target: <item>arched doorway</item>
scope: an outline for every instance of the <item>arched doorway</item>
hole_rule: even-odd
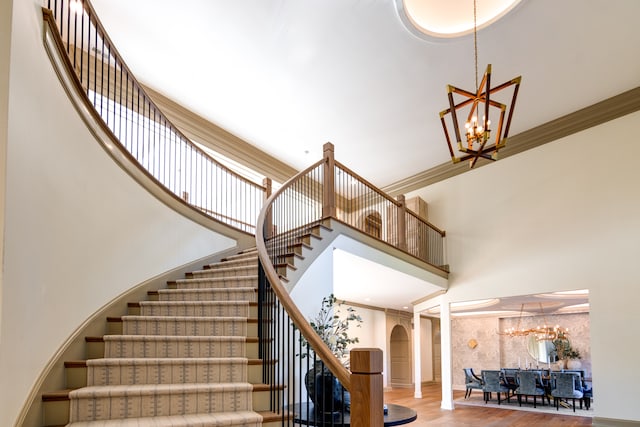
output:
[[[396,325],[392,330],[390,338],[390,382],[392,386],[408,386],[412,384],[411,372],[410,345],[409,337],[405,328],[400,325]]]

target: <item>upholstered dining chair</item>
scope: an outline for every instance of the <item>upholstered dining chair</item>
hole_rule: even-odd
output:
[[[473,389],[477,389],[482,390],[483,388],[483,383],[481,378],[474,373],[472,368],[463,368],[465,375],[465,383],[466,387],[465,400],[470,396]]]
[[[541,395],[543,406],[544,404],[545,391],[541,386],[542,382],[541,373],[538,371],[520,371],[516,374],[517,376],[518,388],[514,391],[517,396],[519,405],[520,407],[522,404],[522,396],[525,395],[525,402],[527,402],[528,396],[533,396],[534,408],[537,406],[537,397]]]
[[[505,385],[502,378],[502,372],[499,370],[482,370],[481,373],[483,384],[483,388],[485,403],[490,399],[491,393],[496,392],[497,394],[498,404],[501,404],[501,393],[505,393],[508,403],[510,400],[510,389],[507,387]]]
[[[515,389],[518,389],[518,385],[516,376],[520,369],[516,368],[502,368],[503,377],[504,385],[511,390],[511,394],[514,395]]]
[[[557,410],[559,410],[559,403],[561,399],[572,399],[573,405],[573,410],[575,413],[575,399],[579,399],[581,410],[582,406],[583,392],[581,386],[581,382],[578,374],[574,373],[554,373],[552,377],[556,387],[551,390],[551,394],[554,398],[554,402]]]

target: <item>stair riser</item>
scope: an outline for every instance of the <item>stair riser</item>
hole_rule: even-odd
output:
[[[67,389],[76,389],[89,385],[126,384],[142,384],[141,379],[143,375],[133,371],[131,367],[126,368],[128,371],[124,373],[113,370],[109,372],[102,368],[70,367],[65,369]],[[230,376],[225,375],[218,381],[227,382],[237,381],[240,382],[248,382],[252,384],[258,384],[262,382],[262,364],[256,364],[247,366],[246,375],[244,370],[236,376],[234,371]],[[161,374],[159,379],[145,372],[144,377],[148,383],[167,384],[166,378],[175,377],[174,374]],[[177,373],[188,382],[193,383],[198,382],[202,382],[202,378],[211,378],[207,372],[201,377],[194,379],[194,375],[191,371],[187,373]],[[123,382],[123,378],[134,378],[137,382]],[[135,369],[141,369],[139,366]]]
[[[139,417],[148,417],[178,415],[217,412],[233,412],[251,410],[252,406],[252,392],[238,392],[234,391],[220,392],[201,392],[185,392],[172,395],[163,394],[133,395],[118,397],[111,396],[75,399],[71,398],[71,422],[78,421],[87,421],[117,419]]]
[[[203,270],[209,271],[210,270],[215,270],[233,268],[244,268],[248,267],[257,269],[258,265],[258,261],[255,257],[253,258],[238,259],[233,261],[227,261],[219,263],[211,264],[203,266]],[[201,269],[197,271],[202,271]]]
[[[249,305],[223,304],[210,304],[206,303],[198,304],[187,303],[181,304],[167,302],[163,304],[145,304],[140,306],[138,315],[145,316],[187,316],[210,317],[250,317]]]
[[[224,260],[219,263],[215,263],[211,265],[213,265],[228,264],[226,263],[243,261],[252,262],[257,262],[257,253],[256,251],[248,253],[233,255],[225,258]]]
[[[118,385],[152,384],[212,383],[221,382],[248,382],[246,362],[220,363],[193,363],[188,361],[182,363],[178,362],[174,364],[164,363],[153,363],[106,366],[89,366],[87,370],[87,385],[91,386]]]
[[[191,272],[189,275],[189,278],[224,278],[240,276],[254,276],[258,274],[258,270],[257,265],[246,265],[232,268],[222,268],[224,267],[210,269]]]
[[[158,296],[158,301],[242,301],[257,302],[257,293],[254,289],[248,290],[228,290],[222,289],[218,290],[206,289],[196,289],[192,290],[171,290],[159,291]]]
[[[108,341],[103,346],[103,356],[109,358],[131,358],[148,357],[157,358],[161,357],[168,358],[220,357],[239,357],[258,358],[258,343],[231,342],[227,343],[216,341],[196,341],[184,340],[173,342],[163,341],[165,340],[153,341],[140,339],[139,341]]]
[[[242,277],[234,278],[228,277],[230,278],[208,278],[186,279],[176,281],[168,284],[168,289],[229,289],[245,287],[257,288],[258,284],[257,277]]]
[[[122,324],[122,334],[127,335],[158,335],[181,336],[246,336],[247,332],[247,325],[245,321],[241,320],[210,319],[195,318],[191,319],[153,318],[150,319],[143,317],[134,320],[124,317]]]

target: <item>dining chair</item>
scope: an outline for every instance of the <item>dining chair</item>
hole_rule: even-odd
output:
[[[578,374],[574,373],[554,373],[552,376],[556,387],[551,390],[551,394],[554,398],[554,402],[557,410],[559,410],[559,404],[561,399],[572,399],[573,405],[573,410],[575,413],[575,399],[579,399],[580,403],[580,407],[582,410],[582,405],[583,393],[581,385],[581,381]]]
[[[517,396],[519,405],[522,406],[522,396],[525,395],[525,402],[528,402],[528,396],[533,396],[535,409],[537,405],[537,397],[541,396],[543,406],[544,404],[544,398],[546,394],[544,388],[542,388],[542,382],[541,373],[538,371],[519,371],[517,375],[518,388],[514,391]]]
[[[490,398],[492,392],[496,392],[499,406],[501,403],[501,393],[505,393],[508,403],[510,400],[510,389],[504,385],[502,372],[499,370],[482,370],[481,373],[483,384],[483,388],[485,403],[487,403]]]
[[[482,390],[483,388],[483,383],[481,378],[474,373],[472,368],[463,368],[465,375],[465,384],[466,388],[465,399],[466,399],[470,396],[473,389],[477,389]]]

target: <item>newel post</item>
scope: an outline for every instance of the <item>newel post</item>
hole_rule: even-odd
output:
[[[351,427],[383,427],[384,423],[383,402],[383,379],[382,375],[383,365],[383,355],[382,350],[375,348],[361,348],[351,350],[350,354],[351,382],[351,387],[350,391],[351,399]]]
[[[397,200],[399,204],[398,210],[398,214],[397,229],[398,239],[397,243],[399,249],[403,250],[407,250],[407,239],[406,216],[406,203],[404,195],[398,195]]]
[[[334,144],[327,142],[323,147],[324,170],[323,171],[323,197],[322,218],[336,218],[335,188],[335,179],[334,181],[335,172]]]
[[[265,238],[270,238],[273,234],[273,221],[271,211],[269,211],[265,217],[265,230],[264,232]],[[263,186],[265,189],[264,203],[271,196],[272,192],[272,180],[267,177],[263,179]]]

